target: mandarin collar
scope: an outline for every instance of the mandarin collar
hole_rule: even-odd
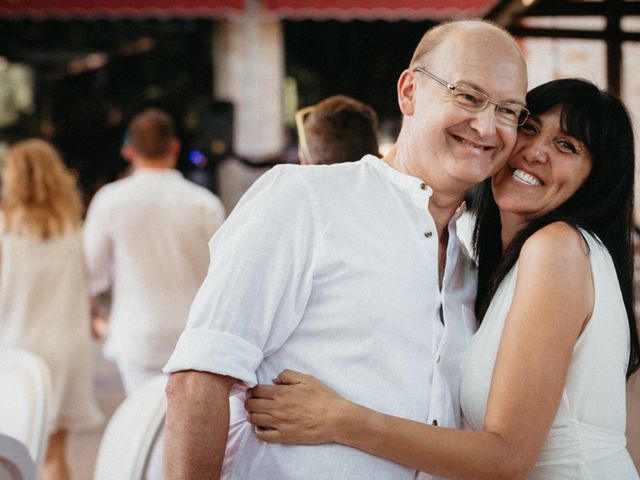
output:
[[[449,223],[449,224],[454,223],[459,219],[466,210],[467,209],[466,205],[467,204],[463,201],[459,207],[457,209],[453,215]]]
[[[417,196],[422,199],[429,199],[433,193],[433,189],[421,179],[401,172],[397,170],[381,159],[373,155],[367,155],[361,160],[371,165],[384,175],[401,191],[413,196]],[[464,200],[457,209],[451,219],[449,225],[455,222],[464,212],[466,208]]]
[[[406,193],[413,194],[418,194],[427,198],[431,196],[433,192],[430,186],[429,186],[422,180],[416,177],[400,172],[381,159],[373,155],[366,155],[362,160],[371,165],[384,175],[400,190]]]

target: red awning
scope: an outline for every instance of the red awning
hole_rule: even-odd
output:
[[[449,18],[474,17],[481,17],[492,7],[496,4],[498,0],[263,0],[265,10],[273,12],[283,18],[325,20],[333,19],[344,20],[419,20],[432,19],[439,20]]]
[[[89,19],[89,20],[130,18],[134,19],[153,18],[164,19],[169,18],[183,18],[187,19],[216,17],[237,15],[244,10],[244,0],[0,0],[0,18],[30,18]]]

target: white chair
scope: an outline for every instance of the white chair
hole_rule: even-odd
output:
[[[35,465],[36,471],[40,471],[44,458],[47,446],[52,396],[51,389],[51,379],[48,367],[44,361],[37,356],[27,351],[15,349],[7,349],[0,352],[0,433],[19,441],[26,447]]]
[[[31,458],[26,446],[17,440],[6,435],[0,434],[0,480],[36,480],[36,469],[34,461]]]
[[[162,427],[166,413],[167,405],[165,394],[166,377],[159,375],[146,383],[123,401],[114,413],[107,426],[99,448],[95,471],[94,480],[141,480],[145,473],[153,447]]]

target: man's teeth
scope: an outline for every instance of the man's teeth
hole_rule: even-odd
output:
[[[488,150],[493,147],[479,145],[468,141],[460,137],[458,137],[460,141],[460,142],[473,148],[484,150]]]
[[[513,177],[525,184],[532,186],[539,186],[543,183],[539,179],[521,170],[517,169],[513,171]]]

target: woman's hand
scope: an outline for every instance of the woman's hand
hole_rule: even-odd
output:
[[[349,404],[334,391],[311,376],[290,370],[283,370],[274,381],[275,385],[259,385],[249,390],[245,406],[249,413],[248,421],[256,427],[256,436],[265,442],[295,444],[317,444],[333,442],[341,423],[341,418]]]

